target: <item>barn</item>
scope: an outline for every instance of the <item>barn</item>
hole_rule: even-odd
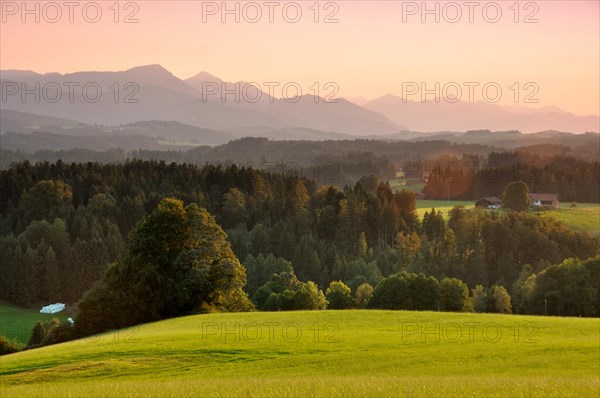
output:
[[[550,206],[554,208],[558,208],[560,203],[559,202],[559,198],[558,194],[552,193],[548,194],[542,193],[531,193],[529,194],[531,201],[532,206]]]
[[[426,194],[425,194],[421,192],[417,192],[416,194],[415,192],[415,196],[417,200],[422,200],[426,199]]]
[[[476,207],[481,207],[490,209],[494,209],[501,208],[502,204],[502,200],[496,197],[485,197],[476,201],[475,204]]]

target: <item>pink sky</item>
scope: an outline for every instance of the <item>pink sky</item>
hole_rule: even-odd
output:
[[[495,18],[493,2],[480,2],[474,10],[474,23],[469,23],[469,8],[459,1],[462,18],[455,24],[445,20],[443,12],[445,6],[447,18],[455,18],[455,10],[445,2],[439,2],[441,21],[437,24],[431,14],[425,23],[421,22],[421,2],[385,1],[348,1],[320,2],[319,24],[314,22],[313,1],[298,1],[303,14],[298,23],[284,21],[282,7],[292,2],[280,2],[274,13],[275,23],[268,22],[268,10],[263,1],[256,2],[264,13],[258,23],[235,22],[232,15],[223,24],[218,13],[203,23],[203,9],[211,2],[193,1],[138,1],[136,17],[140,22],[128,24],[114,22],[113,1],[98,1],[103,14],[98,23],[85,22],[82,15],[83,1],[75,10],[73,23],[69,22],[68,8],[61,5],[62,17],[56,24],[45,20],[40,2],[40,23],[34,22],[35,15],[27,15],[25,23],[21,21],[21,1],[13,2],[1,0],[3,13],[0,31],[0,68],[64,73],[82,70],[121,70],[140,65],[160,64],[182,79],[204,70],[229,81],[280,82],[297,82],[307,89],[314,83],[336,82],[340,89],[339,96],[375,98],[388,93],[402,95],[403,82],[425,82],[430,88],[436,83],[497,82],[504,91],[499,104],[514,104],[512,84],[533,82],[539,87],[538,104],[522,104],[526,91],[521,90],[519,105],[540,107],[553,105],[577,114],[599,114],[600,9],[598,1],[555,1],[519,2],[519,22],[515,23],[514,1],[497,1],[503,14],[496,24],[485,21],[482,9],[487,4],[487,18]],[[322,23],[326,15],[334,11],[339,23]],[[135,8],[123,9],[127,2],[121,2],[120,21]],[[533,11],[538,23],[523,23],[523,19]],[[413,4],[420,8],[415,15],[403,15]],[[55,16],[54,10],[47,8],[47,19]],[[294,17],[293,7],[289,5],[287,16]],[[433,8],[436,2],[428,1],[428,7]],[[18,8],[16,15],[12,15],[15,4]],[[94,17],[92,7],[87,16]],[[212,3],[221,8],[221,1]],[[482,95],[475,91],[475,100]],[[240,9],[248,2],[240,2]],[[29,2],[32,9],[36,2]]]

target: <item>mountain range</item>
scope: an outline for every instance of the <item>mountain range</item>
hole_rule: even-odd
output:
[[[502,106],[480,102],[471,103],[461,102],[452,104],[444,101],[420,103],[389,95],[370,101],[358,96],[351,101],[341,98],[334,102],[309,95],[283,99],[274,97],[244,82],[226,82],[204,71],[184,81],[159,65],[148,65],[117,72],[80,72],[65,74],[54,73],[40,74],[32,71],[12,70],[0,71],[2,90],[0,133],[14,132],[27,134],[45,132],[61,136],[96,137],[100,136],[149,137],[174,144],[220,145],[238,137],[259,136],[280,140],[338,140],[358,137],[397,140],[443,139],[460,143],[466,139],[485,142],[514,139],[514,134],[470,136],[462,133],[471,130],[482,130],[511,132],[564,131],[573,133],[598,132],[600,121],[597,115],[579,116],[551,107],[535,109],[521,106]],[[245,95],[236,101],[233,94],[223,94],[244,88]]]
[[[1,71],[0,78],[3,93],[2,108],[35,114],[76,120],[87,124],[118,125],[150,120],[175,121],[188,125],[225,131],[232,129],[255,127],[278,128],[305,128],[349,134],[368,134],[379,135],[396,133],[407,128],[392,122],[384,116],[342,99],[337,102],[326,102],[321,98],[306,95],[292,99],[277,99],[264,97],[263,101],[253,103],[242,98],[238,103],[233,97],[222,103],[220,97],[202,97],[200,75],[186,81],[179,79],[159,65],[151,65],[120,72],[80,72],[68,74],[39,74],[27,71]],[[23,98],[19,94],[26,91],[39,93],[38,99],[32,93]],[[69,87],[72,87],[73,97],[69,97]],[[14,95],[7,90],[18,90]],[[55,94],[60,90],[62,97]],[[97,99],[99,91],[102,95]]]
[[[387,95],[363,104],[364,108],[383,114],[396,123],[400,121],[412,130],[424,132],[455,131],[465,131],[486,129],[496,131],[507,131],[516,130],[527,133],[551,130],[568,131],[574,133],[596,132],[600,131],[600,119],[598,115],[578,116],[555,107],[532,108],[521,106],[503,106],[482,101],[474,102],[460,102],[452,103],[443,99],[431,100],[424,102],[412,101],[392,95]]]

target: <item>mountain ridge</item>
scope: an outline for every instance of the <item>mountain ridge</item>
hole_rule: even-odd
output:
[[[43,116],[74,120],[87,124],[118,125],[150,120],[175,121],[187,125],[220,131],[260,128],[279,129],[313,130],[353,136],[377,136],[406,135],[410,131],[437,135],[441,132],[463,132],[473,130],[485,130],[502,131],[517,130],[527,133],[555,130],[575,133],[600,132],[600,119],[597,115],[579,116],[553,106],[533,108],[517,104],[508,106],[488,103],[482,101],[450,103],[444,100],[425,102],[407,101],[390,93],[369,101],[359,97],[349,100],[342,98],[328,102],[319,97],[303,95],[298,98],[274,98],[258,88],[250,97],[260,93],[260,100],[254,102],[245,98],[235,101],[234,95],[221,92],[223,88],[228,91],[239,90],[246,82],[227,82],[208,72],[202,71],[184,81],[159,64],[137,66],[121,71],[82,71],[63,74],[53,72],[42,74],[29,70],[0,70],[1,84],[19,83],[30,91],[38,84],[77,82],[82,86],[88,83],[97,83],[101,88],[103,97],[96,103],[85,102],[82,94],[79,101],[69,102],[64,94],[57,102],[40,101],[36,104],[20,100],[19,95],[8,95],[2,108]],[[208,82],[217,83],[218,92],[206,96],[203,90]]]

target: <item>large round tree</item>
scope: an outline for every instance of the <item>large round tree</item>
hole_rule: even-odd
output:
[[[163,199],[152,213],[137,225],[131,234],[126,254],[121,262],[109,266],[102,280],[86,293],[79,304],[79,311],[75,324],[80,334],[84,335],[145,322],[176,316],[206,307],[227,311],[245,311],[251,309],[252,305],[243,289],[246,282],[245,270],[231,249],[225,233],[206,210],[192,204],[185,208],[179,199]]]
[[[504,193],[502,199],[502,204],[504,208],[511,209],[515,211],[524,211],[528,209],[531,203],[529,192],[527,184],[521,181],[516,181],[508,184],[505,188]]]

